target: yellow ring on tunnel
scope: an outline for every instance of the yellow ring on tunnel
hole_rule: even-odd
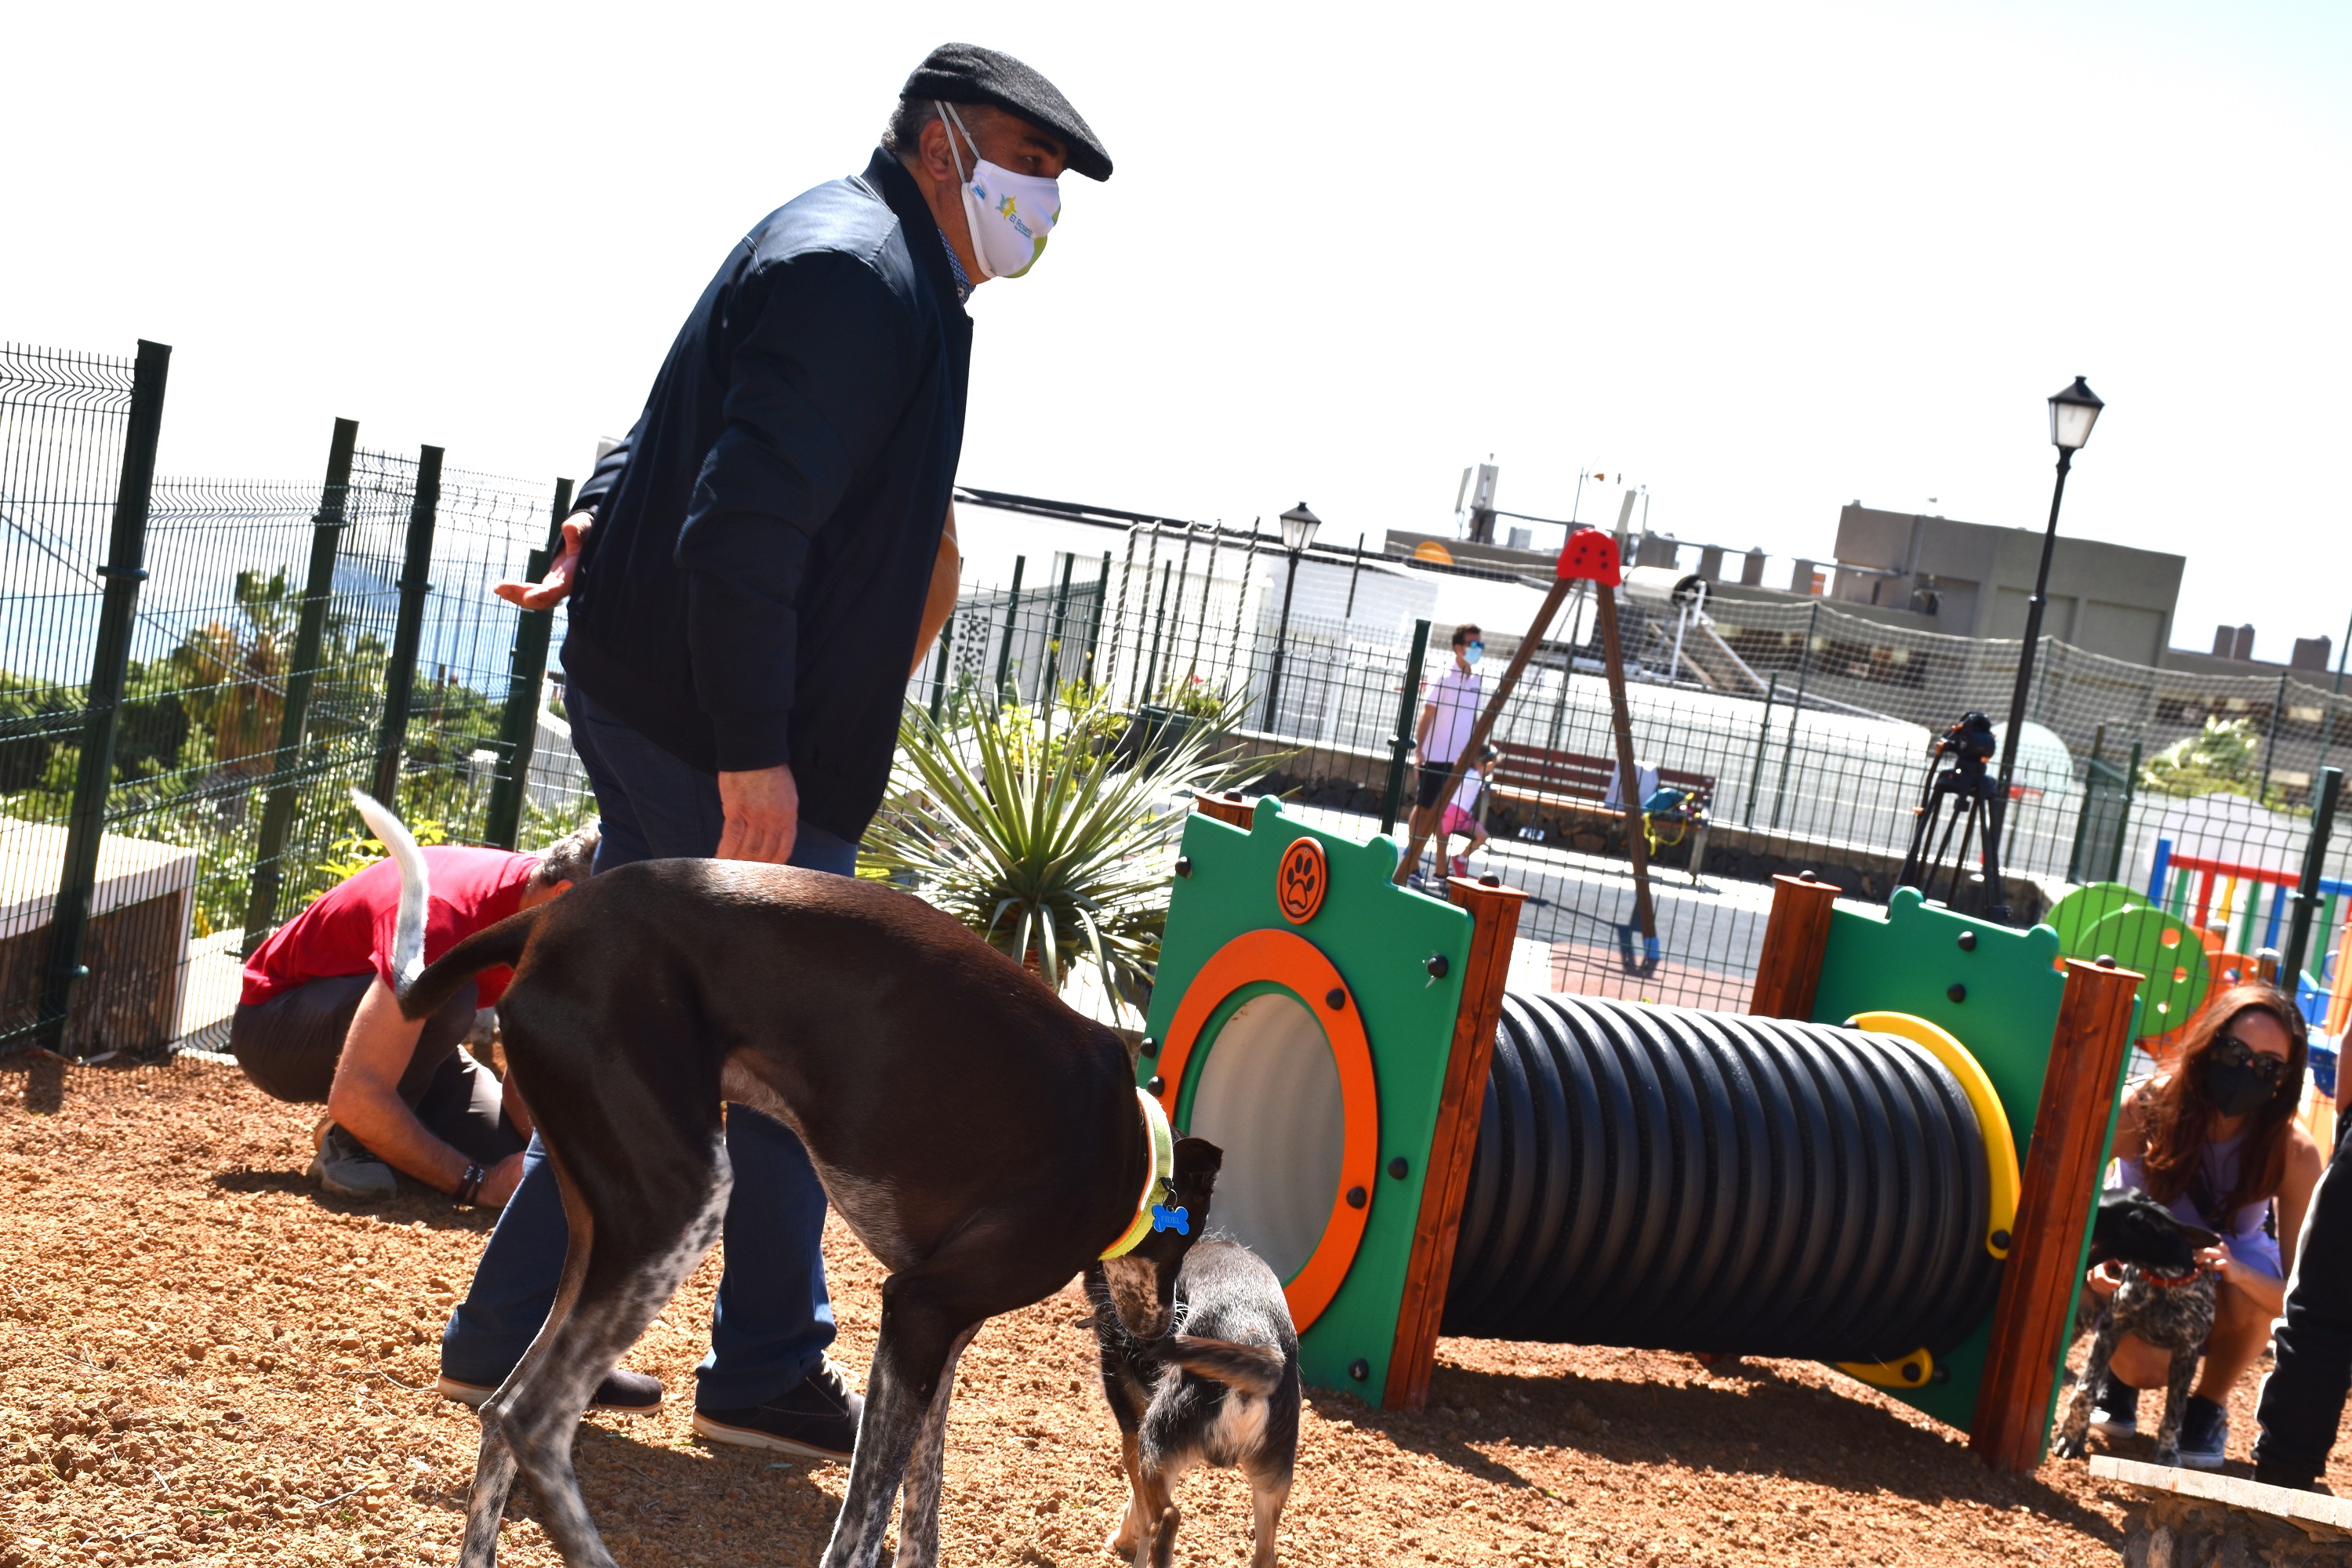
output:
[[[1947,1067],[1958,1081],[1977,1118],[1987,1157],[1992,1211],[1984,1245],[1994,1258],[2005,1259],[2009,1255],[2021,1182],[2014,1142],[2006,1111],[1987,1073],[1957,1037],[1930,1021],[1909,1014],[1884,1011],[1861,1014],[1848,1020],[1845,1026],[1903,1037],[1927,1049]]]

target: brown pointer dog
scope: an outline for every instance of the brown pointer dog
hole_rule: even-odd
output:
[[[394,965],[404,1015],[422,1018],[484,968],[511,963],[517,972],[499,1005],[504,1041],[558,1173],[571,1241],[554,1308],[521,1363],[485,1405],[462,1563],[489,1568],[503,1506],[519,1470],[539,1499],[546,1529],[571,1568],[612,1568],[571,1469],[571,1443],[591,1392],[719,1238],[731,1179],[721,1133],[722,1100],[772,1113],[803,1138],[832,1204],[888,1271],[863,1421],[824,1568],[872,1568],[903,1483],[898,1568],[928,1568],[936,1562],[943,1439],[956,1360],[983,1321],[1055,1294],[1128,1232],[1144,1201],[1186,1208],[1188,1225],[1150,1230],[1132,1250],[1103,1264],[1115,1311],[1130,1334],[1165,1334],[1177,1273],[1205,1217],[1220,1151],[1198,1138],[1173,1142],[1172,1194],[1153,1183],[1154,1144],[1118,1037],[1076,1014],[1026,971],[921,900],[871,882],[772,865],[686,859],[628,864],[465,940],[420,973],[426,869],[411,837],[379,804],[360,795],[359,807],[404,874]]]

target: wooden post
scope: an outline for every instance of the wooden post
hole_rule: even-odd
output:
[[[1450,878],[1447,884],[1451,901],[1470,910],[1474,929],[1399,1311],[1384,1391],[1385,1409],[1423,1409],[1450,1275],[1521,904],[1528,895],[1488,876],[1483,879]]]
[[[2108,1141],[2128,1039],[2133,997],[2143,976],[2112,964],[2068,960],[2064,991],[2021,1178],[2015,1235],[2002,1280],[1970,1436],[1970,1447],[1990,1467],[2029,1474],[2042,1460],[2084,1268],[2090,1216]]]
[[[1637,921],[1649,950],[1645,956],[1655,958],[1656,925],[1648,877],[1645,820],[1636,762],[1633,744],[1622,647],[1613,586],[1596,583],[1594,595],[1603,645],[1604,665],[1611,697],[1621,792],[1625,816],[1628,851],[1634,879]]]
[[[1197,793],[1194,797],[1194,810],[1249,832],[1254,826],[1255,805],[1244,799],[1238,790],[1227,790],[1221,796]]]
[[[1774,900],[1769,914],[1748,1011],[1756,1016],[1811,1020],[1831,926],[1831,917],[1838,889],[1833,883],[1814,879],[1809,871],[1801,876],[1776,875]]]

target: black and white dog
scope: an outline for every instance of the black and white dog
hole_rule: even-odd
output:
[[[1099,1268],[1088,1271],[1105,1391],[1120,1429],[1132,1496],[1120,1526],[1106,1545],[1138,1568],[1170,1568],[1179,1518],[1171,1492],[1184,1472],[1199,1465],[1241,1468],[1251,1484],[1255,1529],[1253,1568],[1275,1568],[1278,1519],[1290,1489],[1298,1435],[1301,1399],[1297,1335],[1280,1282],[1267,1265],[1237,1241],[1218,1235],[1201,1241],[1183,1260],[1176,1283],[1173,1332],[1143,1340],[1130,1335],[1112,1308],[1108,1284]]]
[[[530,1482],[550,1536],[571,1568],[612,1568],[580,1495],[569,1455],[589,1394],[718,1239],[731,1179],[720,1128],[724,1100],[773,1114],[802,1137],[832,1204],[888,1271],[862,1426],[824,1568],[873,1568],[903,1485],[898,1568],[936,1563],[943,1440],[956,1360],[985,1319],[1044,1300],[1092,1266],[1123,1329],[1145,1342],[1167,1332],[1178,1271],[1204,1223],[1220,1151],[1202,1139],[1175,1139],[1134,1087],[1130,1059],[1115,1033],[1077,1016],[1034,976],[926,903],[879,884],[784,867],[695,859],[632,863],[470,937],[423,967],[425,864],[404,828],[377,803],[361,796],[360,810],[402,868],[394,986],[406,1017],[425,1017],[484,968],[515,966],[499,1009],[506,1049],[557,1171],[571,1236],[562,1283],[548,1321],[512,1374],[481,1407],[482,1436],[462,1556],[465,1568],[489,1568],[502,1510],[518,1472]]]
[[[2053,1447],[2058,1458],[2081,1458],[2085,1451],[2093,1403],[2106,1384],[2116,1344],[2127,1333],[2172,1354],[2165,1404],[2157,1436],[2157,1464],[2178,1464],[2180,1429],[2201,1346],[2211,1331],[2217,1302],[2215,1280],[2195,1254],[2219,1242],[2216,1233],[2180,1221],[2155,1198],[2136,1189],[2122,1188],[2102,1194],[2094,1225],[2090,1255],[2092,1265],[2113,1261],[2124,1265],[2118,1289],[2103,1299],[2084,1288],[2078,1309],[2074,1336],[2095,1330],[2088,1359]]]

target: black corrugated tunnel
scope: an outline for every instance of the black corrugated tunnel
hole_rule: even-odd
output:
[[[1984,1244],[1994,1200],[1983,1135],[1962,1084],[1929,1049],[1891,1034],[1583,996],[1513,993],[1506,994],[1443,1321],[1447,1335],[1860,1362],[1892,1362],[1923,1348],[1940,1357],[1969,1334],[1993,1305],[2000,1266]]]

